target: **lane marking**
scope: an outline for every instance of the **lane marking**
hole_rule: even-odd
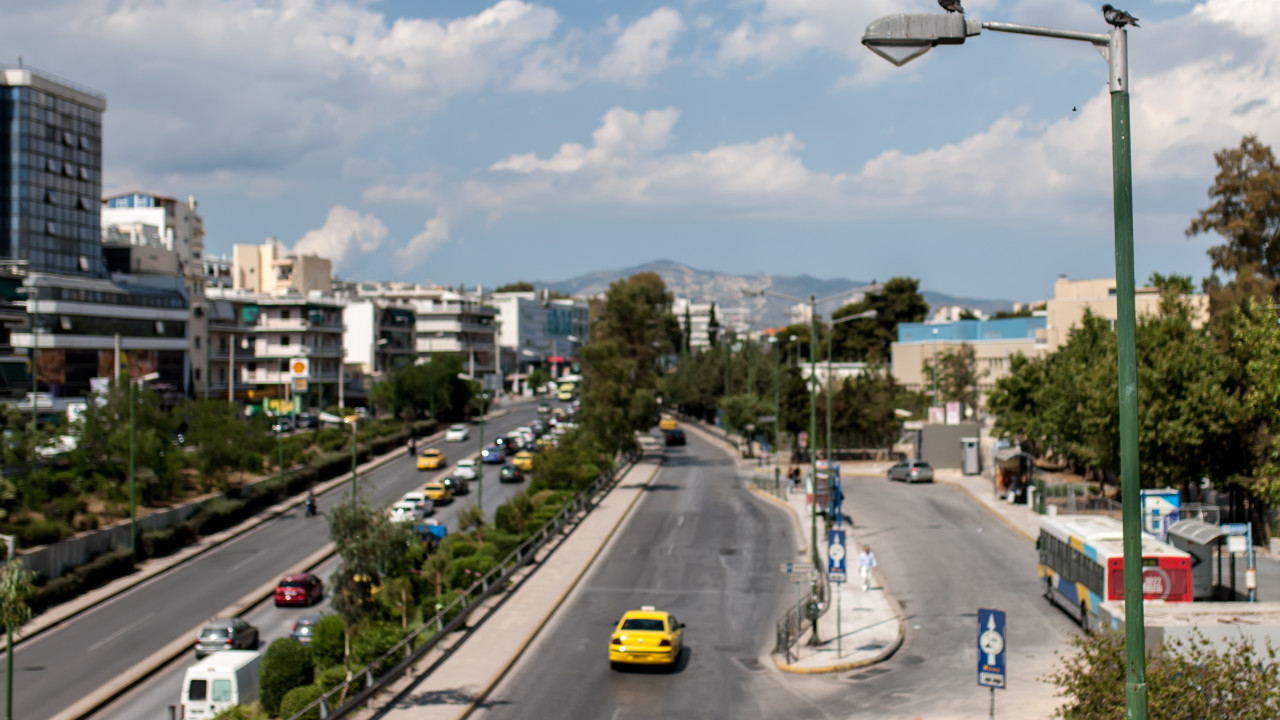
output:
[[[153,611],[148,613],[132,623],[121,628],[114,633],[87,648],[87,652],[92,652],[153,617],[157,614]]]
[[[262,553],[254,550],[248,557],[230,568],[230,571],[233,572],[241,568],[261,556]]]

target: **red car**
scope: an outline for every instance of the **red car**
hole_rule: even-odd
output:
[[[320,579],[311,573],[287,574],[278,584],[275,590],[274,600],[276,606],[291,605],[299,605],[308,606],[320,601],[324,596],[323,585]]]

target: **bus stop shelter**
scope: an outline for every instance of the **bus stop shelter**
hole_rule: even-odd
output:
[[[1221,585],[1222,575],[1220,547],[1222,540],[1228,533],[1220,526],[1195,519],[1185,519],[1171,525],[1168,530],[1168,541],[1177,548],[1192,555],[1192,594],[1194,600],[1206,600],[1215,599],[1215,585]],[[1232,596],[1234,596],[1234,555],[1232,561]],[[1214,577],[1214,559],[1217,555],[1217,583]]]

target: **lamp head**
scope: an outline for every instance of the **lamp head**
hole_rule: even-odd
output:
[[[968,20],[962,14],[948,13],[929,13],[925,14],[900,14],[881,17],[868,25],[861,42],[873,52],[899,67],[920,56],[936,45],[943,44],[962,44],[966,37],[978,35],[981,29],[981,22],[977,20]]]

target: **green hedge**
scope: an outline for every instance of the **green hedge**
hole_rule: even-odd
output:
[[[78,567],[61,577],[50,580],[37,587],[34,596],[27,602],[34,612],[39,612],[47,608],[75,597],[131,572],[134,567],[133,552],[127,547],[122,547],[100,554],[87,564]]]
[[[320,688],[313,684],[293,688],[284,695],[279,706],[279,718],[292,718],[304,708],[313,703],[323,694]],[[301,720],[320,720],[318,704],[301,717]]]
[[[32,547],[54,543],[72,535],[71,527],[65,522],[59,520],[35,519],[16,530],[21,547]]]

